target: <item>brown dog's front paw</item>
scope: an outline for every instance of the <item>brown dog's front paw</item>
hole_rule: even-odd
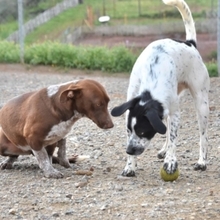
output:
[[[44,176],[48,178],[54,178],[58,179],[59,178],[63,178],[63,174],[55,169],[48,171],[44,171]]]

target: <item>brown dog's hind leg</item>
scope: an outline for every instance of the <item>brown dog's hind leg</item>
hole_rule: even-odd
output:
[[[20,151],[15,145],[11,143],[9,139],[7,138],[2,129],[1,127],[0,129],[0,155],[4,156],[8,156],[8,158],[1,163],[0,164],[0,168],[1,170],[6,169],[12,169],[13,165],[13,164],[17,159],[19,155]]]
[[[0,164],[0,168],[1,170],[8,169],[12,169],[13,167],[13,163],[17,160],[18,156],[9,156],[8,158],[1,163]]]
[[[58,156],[57,158],[60,165],[66,168],[71,168],[71,166],[68,159],[67,160],[66,153],[66,139],[60,139],[62,140],[58,141],[57,145],[58,149]]]

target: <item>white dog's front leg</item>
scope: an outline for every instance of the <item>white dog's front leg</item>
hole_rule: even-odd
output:
[[[163,167],[165,171],[169,174],[171,174],[175,172],[177,170],[178,166],[177,160],[175,155],[176,151],[176,143],[177,133],[179,125],[180,116],[179,112],[176,112],[174,115],[170,116],[170,120],[168,120],[169,125],[167,126],[171,129],[167,130],[169,131],[169,134],[167,134],[167,138],[168,136],[169,138],[166,151],[165,156]]]
[[[164,159],[165,158],[169,143],[170,143],[170,118],[168,115],[167,120],[167,129],[166,136],[166,140],[162,148],[158,153],[157,157],[160,159]]]
[[[33,153],[37,159],[39,164],[39,166],[44,172],[45,177],[52,178],[62,178],[63,176],[63,174],[55,169],[53,167],[51,164],[48,154],[45,148],[44,147],[39,151],[32,150]]]
[[[136,156],[128,155],[127,162],[127,163],[122,173],[123,176],[127,176],[132,177],[130,176],[135,176],[135,172],[137,167],[137,161]]]

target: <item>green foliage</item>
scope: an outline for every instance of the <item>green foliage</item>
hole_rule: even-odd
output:
[[[208,58],[210,59],[208,60],[217,60],[217,51],[215,51],[217,50],[213,51],[209,54]]]
[[[29,0],[28,5],[25,7],[26,11],[25,9],[27,16],[25,17],[31,17],[31,15],[35,15],[34,16],[38,15],[38,14],[43,12],[48,9],[55,6],[56,4],[61,2],[63,0],[41,0],[35,1]]]
[[[77,47],[72,45],[56,43],[52,42],[47,42],[40,44],[34,44],[26,47],[25,58],[25,63],[29,63],[35,65],[41,64],[46,65],[52,65],[65,67],[82,69],[99,70],[109,72],[125,72],[130,71],[136,59],[136,57],[130,50],[123,46],[110,48],[104,47]]]
[[[82,25],[85,24],[85,19],[87,19],[87,7],[91,5],[94,15],[94,25],[101,25],[98,21],[98,17],[105,14],[110,16],[111,18],[109,25],[130,24],[143,25],[151,24],[155,22],[166,22],[170,19],[181,19],[180,14],[174,7],[170,7],[163,4],[162,0],[156,0],[152,1],[150,0],[140,1],[140,9],[137,0],[130,0],[126,1],[116,0],[101,1],[95,0],[84,0],[83,3],[75,7],[68,9],[46,23],[37,28],[31,33],[26,36],[25,42],[29,44],[41,41],[50,40],[56,40],[61,37],[65,30],[69,29],[70,30]],[[206,0],[190,0],[188,3],[193,13],[194,18],[205,18],[206,14],[205,12],[210,10],[211,6],[210,2]],[[38,8],[41,7],[39,3]],[[45,1],[45,3],[49,1]]]
[[[5,39],[12,33],[18,29],[18,25],[17,22],[13,21],[14,22],[8,22],[7,24],[5,23],[0,23],[0,40],[4,40]]]
[[[106,72],[116,73],[122,72],[126,72],[130,73],[138,55],[133,52],[124,46],[117,46],[110,48],[99,46],[101,47],[83,46],[76,46],[69,44],[63,44],[55,42],[48,41],[40,44],[26,45],[25,50],[25,55],[24,59],[25,63],[35,65],[48,65],[79,69],[100,70]],[[5,41],[0,41],[0,63],[19,63],[20,61],[19,52],[20,54],[19,46],[11,42]],[[211,62],[206,64],[210,77],[214,77],[218,76],[217,62]]]
[[[209,62],[211,63],[207,63],[206,66],[208,70],[210,78],[211,77],[217,77],[218,75],[218,67],[216,62]]]
[[[19,49],[18,45],[15,44],[7,41],[0,41],[0,63],[18,63],[20,61],[19,56]]]

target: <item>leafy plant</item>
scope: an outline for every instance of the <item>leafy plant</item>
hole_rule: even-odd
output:
[[[211,77],[217,77],[218,75],[218,67],[216,62],[209,62],[211,63],[207,63],[206,66],[208,70],[210,78]]]
[[[24,62],[28,64],[37,65],[48,65],[64,67],[81,69],[100,70],[105,72],[109,72],[113,73],[118,72],[126,72],[130,73],[138,55],[130,50],[124,46],[117,46],[110,48],[103,46],[98,47],[88,46],[90,47],[81,46],[77,47],[73,45],[69,44],[63,44],[56,42],[47,41],[43,43],[34,44],[25,46],[25,51]],[[11,42],[5,41],[0,41],[0,63],[19,63],[20,59],[19,54],[20,54],[20,50],[18,45]],[[218,76],[218,71],[216,62],[207,63],[207,68],[209,72],[210,77]]]

